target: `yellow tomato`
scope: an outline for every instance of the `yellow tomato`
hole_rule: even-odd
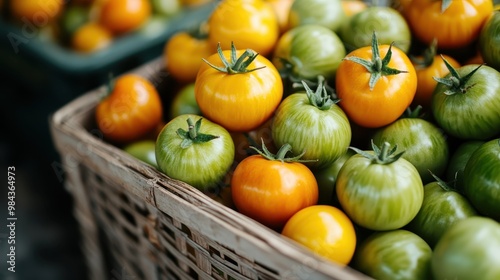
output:
[[[97,23],[93,22],[88,22],[90,23],[85,24],[76,30],[72,37],[71,44],[72,48],[76,51],[84,53],[90,53],[105,48],[111,44],[113,40],[112,34],[106,29]]]
[[[59,16],[63,9],[64,5],[64,0],[14,0],[10,2],[10,9],[12,14],[15,18],[20,20],[24,18],[31,22],[40,27],[45,25]]]
[[[305,208],[294,214],[288,221],[282,231],[282,235],[288,237],[311,250],[311,251],[332,261],[340,265],[347,265],[351,260],[354,254],[356,246],[356,236],[353,224],[344,212],[335,207],[326,205],[313,205]]]

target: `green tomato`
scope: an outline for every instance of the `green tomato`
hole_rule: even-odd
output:
[[[411,34],[410,29],[406,21],[398,11],[390,7],[380,6],[371,6],[366,9],[352,16],[342,27],[339,34],[346,47],[348,53],[358,48],[367,46],[371,46],[373,32],[376,32],[379,44],[389,44],[394,43],[394,46],[402,50],[403,52],[408,53],[411,45]]]
[[[423,184],[417,169],[409,162],[398,155],[392,154],[387,141],[380,149],[374,145],[373,151],[360,151],[345,162],[338,175],[336,186],[337,196],[342,207],[350,218],[359,225],[368,229],[381,231],[401,228],[410,222],[417,214],[423,202]]]
[[[446,172],[446,180],[450,182],[454,180],[454,187],[457,191],[462,193],[464,192],[463,179],[463,171],[467,162],[474,151],[482,145],[486,141],[465,141],[460,144],[453,153],[449,161],[448,166]]]
[[[446,231],[437,244],[434,250],[431,260],[431,268],[434,279],[487,280],[496,280],[500,279],[500,225],[491,219],[477,216],[479,217],[472,217],[459,221]]]
[[[484,61],[488,65],[494,68],[498,71],[500,71],[500,10],[496,10],[498,11],[494,11],[484,24],[481,31],[479,39],[479,50]]]
[[[333,78],[340,63],[346,54],[345,49],[342,42],[335,32],[323,26],[312,24],[294,27],[290,29],[280,37],[275,48],[272,60],[273,63],[279,71],[289,76],[297,79],[316,80],[318,76],[322,76],[328,79]]]
[[[161,131],[157,139],[155,152],[158,166],[160,170],[168,176],[174,179],[180,180],[191,185],[200,190],[206,191],[220,183],[233,163],[235,148],[231,137],[228,131],[221,126],[199,116],[190,114],[185,114],[177,117],[168,122]]]
[[[406,228],[420,236],[423,239],[433,248],[445,231],[458,221],[469,217],[476,216],[477,212],[467,199],[459,193],[451,189],[443,182],[434,181],[424,186],[424,199],[420,210],[414,219],[408,224]]]
[[[170,118],[173,118],[183,114],[188,114],[201,115],[201,111],[196,101],[194,90],[195,86],[193,82],[182,87],[173,98],[170,108]]]
[[[482,145],[472,154],[465,167],[463,172],[465,193],[467,197],[480,213],[484,215],[500,221],[500,139],[495,139],[487,142]]]
[[[324,168],[332,164],[347,151],[351,140],[351,128],[347,117],[341,108],[337,105],[326,95],[326,91],[320,91],[325,88],[322,83],[315,92],[307,88],[306,92],[300,92],[287,96],[281,103],[275,112],[275,116],[271,125],[272,138],[276,146],[280,147],[286,144],[290,144],[293,148],[292,153],[297,155],[304,152],[301,160],[309,160],[313,162],[304,162],[304,164],[313,169],[319,169]],[[322,95],[327,98],[322,100]]]
[[[317,24],[325,27],[335,32],[338,32],[342,24],[347,18],[342,7],[341,0],[294,0],[290,8],[288,19],[288,26],[291,28],[302,25],[313,24]]]
[[[318,204],[323,204],[327,205],[340,206],[340,205],[336,196],[335,187],[337,177],[340,170],[343,165],[351,156],[355,154],[354,150],[348,149],[347,151],[330,165],[326,167],[321,169],[315,170],[313,172],[318,184],[319,193],[318,198]]]
[[[486,140],[491,138],[500,133],[500,93],[500,72],[486,65],[481,66],[467,81],[465,78],[480,65],[466,65],[455,69],[463,83],[458,86],[450,86],[443,83],[438,83],[432,95],[431,107],[436,123],[448,134],[464,140]],[[459,79],[448,74],[445,78],[448,82],[457,83]]]
[[[152,0],[151,2],[153,9],[154,13],[158,15],[163,16],[169,17],[174,15],[178,13],[181,9],[182,5],[180,0]]]
[[[418,171],[424,184],[434,180],[429,170],[437,176],[443,175],[448,162],[449,154],[449,149],[445,136],[440,129],[430,122],[419,118],[402,118],[378,130],[374,135],[373,140],[376,145],[379,145],[386,141],[398,146],[398,151],[405,151],[402,157],[414,165]]]
[[[430,267],[432,251],[428,244],[422,238],[409,231],[400,229],[391,231],[381,232],[374,233],[361,243],[357,249],[353,259],[353,267],[373,278],[388,280],[394,279],[401,280],[405,279],[412,280],[417,280],[419,279],[426,280],[430,279],[431,273]]]
[[[144,140],[131,143],[124,147],[123,150],[134,157],[157,168],[157,165],[155,152],[156,142],[152,140]]]
[[[70,5],[65,8],[63,13],[59,20],[60,22],[61,30],[65,38],[71,38],[71,35],[80,27],[89,21],[90,11],[88,7],[77,5]]]

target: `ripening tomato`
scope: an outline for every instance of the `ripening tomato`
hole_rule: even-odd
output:
[[[291,28],[303,25],[314,24],[323,26],[335,32],[338,32],[343,22],[347,18],[342,7],[341,0],[294,0],[290,9],[289,18],[289,27]]]
[[[439,1],[431,0],[414,0],[406,6],[404,13],[414,36],[422,42],[429,45],[435,38],[439,43],[439,47],[445,49],[454,49],[464,47],[470,44],[477,39],[484,23],[493,10],[493,2],[490,0],[463,0],[459,1],[443,0]]]
[[[71,41],[71,46],[74,51],[85,53],[89,53],[106,48],[113,42],[113,35],[105,28],[101,25],[95,22],[88,22],[77,29],[72,36]]]
[[[169,73],[178,81],[182,83],[194,82],[199,69],[203,62],[202,58],[206,58],[215,53],[215,45],[211,45],[206,36],[205,32],[201,30],[193,32],[179,32],[173,35],[166,43],[164,49],[164,62]]]
[[[41,27],[47,24],[55,19],[60,15],[64,8],[65,1],[61,0],[15,0],[13,1],[9,1],[10,5],[10,11],[15,19],[20,20],[25,19],[39,27]]]
[[[278,22],[279,28],[281,34],[285,32],[289,29],[288,22],[289,11],[294,0],[267,0],[267,1],[273,8],[276,14]]]
[[[367,3],[361,0],[341,0],[341,3],[344,13],[349,17],[368,8],[368,7]]]
[[[315,205],[304,208],[292,216],[287,222],[282,231],[282,235],[291,239],[306,247],[316,254],[324,257],[342,266],[347,265],[353,257],[356,246],[356,236],[354,226],[345,213],[333,206],[321,205]]]
[[[276,155],[272,154],[266,149],[258,154],[250,156],[242,160],[235,168],[231,181],[231,190],[234,203],[238,211],[247,216],[275,230],[280,231],[285,224],[295,213],[304,208],[316,204],[318,199],[318,188],[316,180],[311,170],[301,163],[295,158],[285,158],[286,154],[290,149],[290,145],[285,145],[280,148]]]
[[[209,41],[215,47],[219,42],[223,49],[229,49],[232,42],[241,49],[251,49],[265,57],[271,53],[279,36],[279,28],[277,16],[272,6],[267,2],[263,0],[221,0],[208,19]]]
[[[336,92],[340,100],[339,104],[352,122],[361,126],[373,128],[380,127],[391,123],[400,117],[413,100],[417,84],[417,78],[415,68],[406,54],[399,49],[390,45],[378,45],[377,39],[374,32],[372,39],[372,46],[359,48],[348,54],[340,64],[336,74]]]
[[[132,31],[139,28],[141,26],[151,17],[152,11],[150,0],[106,0],[100,5],[99,18],[99,22],[113,33],[117,34],[121,34]]]
[[[140,76],[133,74],[126,74],[116,79],[109,95],[97,105],[96,112],[96,123],[106,139],[113,142],[122,143],[132,142],[141,138],[156,129],[158,125],[162,120],[163,109],[160,97],[154,86],[151,82]]]
[[[237,50],[233,44],[231,50],[222,51],[219,45],[218,53],[214,54],[206,59],[207,63],[203,63],[200,68],[195,83],[195,94],[197,102],[204,116],[209,119],[221,125],[232,132],[241,132],[250,131],[260,126],[270,118],[282,99],[283,93],[283,84],[279,73],[275,67],[269,60],[250,49],[244,50]]]
[[[497,10],[491,14],[484,24],[479,37],[479,49],[480,55],[488,65],[494,68],[498,71],[500,71],[500,4],[494,7],[498,6]]]

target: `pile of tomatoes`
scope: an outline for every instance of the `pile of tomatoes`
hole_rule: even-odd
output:
[[[374,278],[395,279],[500,279],[500,103],[500,11],[495,11],[493,0],[464,0],[460,1],[402,0],[387,7],[353,0],[221,0],[205,23],[197,29],[177,33],[164,45],[165,68],[178,86],[175,93],[158,91],[151,82],[133,73],[118,77],[108,96],[96,108],[96,122],[106,139],[174,179],[187,183],[226,205],[305,246],[315,253],[343,266],[348,265]],[[162,102],[168,94],[170,102]]]
[[[72,0],[68,1],[62,0],[13,0],[11,1],[0,1],[0,9],[7,20],[20,26],[24,32],[36,33],[42,39],[56,43],[81,53],[91,53],[107,47],[116,39],[127,34],[159,24],[166,25],[169,18],[179,12],[183,7],[201,5],[209,2],[212,0]]]

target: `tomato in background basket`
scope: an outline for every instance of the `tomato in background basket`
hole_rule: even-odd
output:
[[[134,157],[156,168],[157,168],[157,164],[156,160],[155,151],[156,144],[154,140],[142,140],[131,143],[123,147],[123,150]]]
[[[310,24],[314,24],[323,26],[337,33],[346,17],[340,0],[295,0],[292,4],[288,18],[289,20],[289,28],[293,28],[298,26]]]
[[[115,34],[119,35],[128,32],[135,30],[142,26],[151,16],[152,12],[152,8],[150,0],[103,0],[99,7],[98,16],[99,21],[102,25]]]
[[[371,235],[359,245],[353,259],[353,267],[375,279],[395,280],[397,279],[426,280],[431,279],[431,266],[432,250],[428,244],[421,238],[415,234],[406,230],[399,230],[376,232]],[[447,278],[437,278],[441,280]]]
[[[269,60],[250,49],[236,49],[235,45],[231,45],[231,50],[222,50],[219,44],[218,52],[207,58],[200,68],[195,83],[195,94],[197,102],[204,116],[212,121],[221,125],[232,132],[244,132],[253,130],[260,126],[270,118],[281,101],[283,94],[283,85],[279,72]]]
[[[41,27],[54,20],[60,15],[64,8],[65,0],[13,0],[8,2],[10,5],[10,11],[12,15],[17,21],[22,22],[26,20],[32,23],[37,27]]]
[[[71,40],[71,48],[77,52],[86,53],[91,53],[103,49],[107,47],[112,43],[114,38],[112,33],[108,30],[98,23],[94,22],[88,22],[78,28],[73,34]]]
[[[105,139],[117,143],[129,143],[140,139],[146,136],[153,131],[162,120],[163,109],[160,97],[153,84],[141,76],[133,74],[126,74],[115,79],[108,95],[97,105],[96,112],[96,121],[99,128],[103,134]]]
[[[159,169],[168,176],[174,179],[182,181],[200,190],[205,192],[221,183],[233,162],[234,156],[234,144],[230,135],[225,128],[198,115],[184,114],[173,119],[166,124],[158,136],[156,143],[156,158]]]
[[[393,147],[387,142],[378,147],[372,143],[372,151],[365,151],[353,148],[358,154],[354,155],[347,160],[339,172],[336,184],[336,193],[342,208],[352,221],[365,228],[378,231],[398,229],[406,225],[416,216],[422,205],[424,192],[422,180],[416,168],[406,160],[401,157],[402,153],[395,154],[395,146]]]
[[[443,78],[438,78],[438,83],[432,97],[431,107],[436,123],[448,134],[461,139],[468,140],[486,140],[500,133],[500,94],[500,72],[486,65],[476,65],[470,64],[456,69],[449,65],[450,74]]]
[[[350,17],[364,10],[368,7],[367,3],[362,0],[341,0],[341,4],[344,11],[347,17]]]
[[[485,21],[493,10],[493,4],[492,0],[462,0],[458,1],[446,0],[437,1],[433,0],[413,0],[405,7],[403,12],[411,29],[414,36],[423,43],[429,45],[435,38],[439,43],[439,47],[445,49],[453,49],[462,48],[474,42],[478,37]]]
[[[287,222],[282,231],[282,235],[287,237],[295,241],[304,246],[316,254],[324,257],[342,266],[347,265],[351,260],[354,254],[356,246],[356,236],[354,226],[347,216],[340,210],[332,206],[322,205],[315,205],[304,208],[293,215]]]
[[[263,144],[262,151],[258,150],[259,154],[250,156],[242,160],[235,168],[231,181],[231,188],[233,200],[236,207],[239,212],[265,225],[272,229],[280,231],[290,217],[303,208],[316,204],[318,199],[318,188],[316,180],[311,170],[299,161],[301,155],[289,158],[285,156],[291,149],[291,145],[285,145],[281,147],[276,154],[271,154]]]
[[[387,125],[398,119],[411,103],[415,94],[417,83],[416,71],[408,56],[401,50],[391,45],[379,45],[376,34],[372,33],[372,47],[362,47],[348,54],[340,64],[336,74],[336,92],[340,100],[339,104],[352,122],[364,127],[376,128]]]
[[[211,44],[208,40],[206,31],[201,27],[193,31],[179,32],[175,34],[166,42],[163,53],[164,55],[164,62],[169,73],[179,82],[184,83],[194,82],[201,66],[204,63],[202,59],[207,58],[216,52],[216,46]]]
[[[229,49],[233,42],[239,49],[251,49],[263,56],[266,56],[270,54],[279,36],[279,28],[277,16],[271,5],[263,0],[221,0],[208,19],[209,39],[210,43],[215,47],[219,43],[224,50]]]
[[[178,92],[176,92],[171,104],[169,114],[169,118],[172,119],[180,115],[184,114],[188,114],[201,115],[201,111],[196,101],[194,90],[194,83],[190,83],[181,87]]]

